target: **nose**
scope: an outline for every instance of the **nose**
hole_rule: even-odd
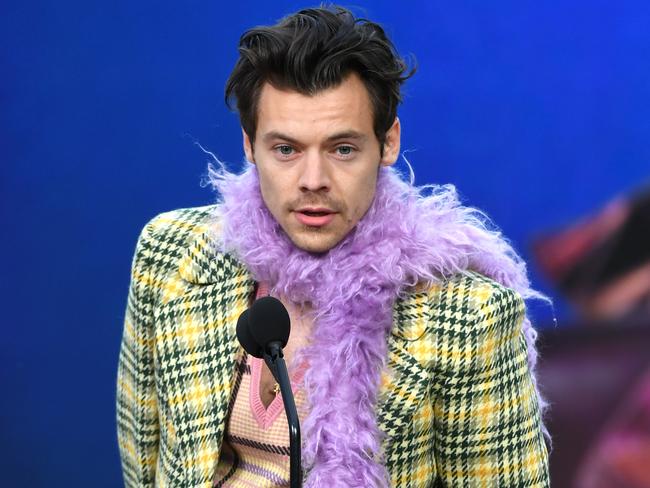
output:
[[[329,191],[331,184],[330,176],[328,164],[324,157],[316,151],[307,155],[303,158],[303,162],[299,179],[299,186],[301,191],[306,192],[308,191],[315,192]]]

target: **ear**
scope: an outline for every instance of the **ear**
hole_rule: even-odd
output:
[[[401,134],[401,127],[399,118],[396,116],[392,125],[386,133],[386,139],[385,137],[383,156],[380,162],[381,165],[386,166],[390,166],[396,162],[400,152]]]
[[[247,160],[255,165],[254,156],[253,145],[246,131],[242,127],[243,143],[243,147],[245,154]]]

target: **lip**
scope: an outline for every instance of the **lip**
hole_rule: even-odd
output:
[[[294,213],[298,221],[305,225],[313,227],[322,227],[328,224],[333,220],[336,213],[329,209],[325,208],[312,208],[308,207],[295,210]],[[316,212],[323,213],[323,215],[310,215],[305,212]]]

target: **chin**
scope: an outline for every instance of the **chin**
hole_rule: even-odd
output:
[[[337,245],[341,239],[338,239],[334,236],[324,236],[320,235],[316,236],[289,236],[295,246],[307,252],[318,254],[325,253]]]

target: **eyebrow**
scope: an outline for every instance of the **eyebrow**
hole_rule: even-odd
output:
[[[333,134],[326,139],[326,142],[332,142],[337,140],[346,139],[356,140],[359,142],[364,142],[367,138],[366,134],[353,130],[345,130],[340,132]],[[273,140],[280,139],[298,145],[299,141],[290,136],[277,131],[271,131],[263,135],[262,140],[267,143]]]

